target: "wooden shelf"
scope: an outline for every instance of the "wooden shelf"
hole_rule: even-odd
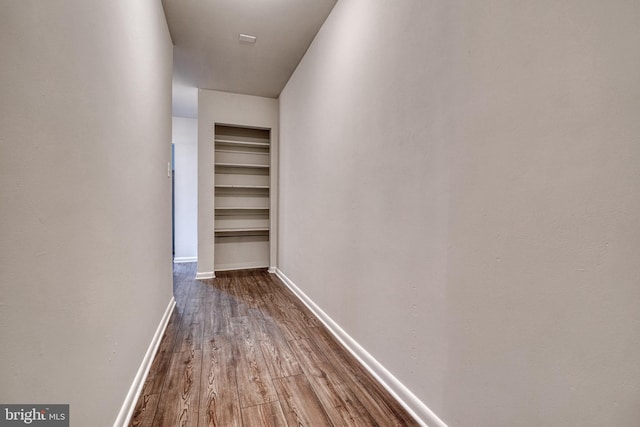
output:
[[[270,187],[269,186],[257,185],[215,185],[215,188],[222,188],[243,189],[267,189],[267,191]]]
[[[227,163],[215,163],[215,166],[220,167],[226,167],[247,168],[252,168],[267,169],[270,167],[269,165],[251,164]]]
[[[216,154],[221,153],[225,153],[245,155],[249,154],[261,156],[267,156],[269,152],[268,150],[264,150],[264,152],[257,152],[254,148],[240,147],[236,147],[220,148],[219,149],[217,145],[215,150]],[[251,150],[253,151],[247,151],[247,149]],[[244,150],[241,148],[245,148]]]
[[[268,207],[216,207],[215,210],[262,210],[262,211],[271,209]]]
[[[261,142],[245,141],[237,140],[219,139],[215,139],[215,142],[222,145],[229,145],[247,147],[263,147],[268,148],[271,144],[268,142]]]
[[[245,227],[243,228],[216,228],[215,231],[217,233],[224,233],[245,232],[260,232],[269,231],[269,227]]]

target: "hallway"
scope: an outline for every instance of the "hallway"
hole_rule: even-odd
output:
[[[130,426],[399,426],[418,425],[395,401],[333,338],[324,327],[274,275],[255,270],[219,273],[215,280],[195,281],[196,263],[174,265],[174,291],[176,305],[139,399]]]

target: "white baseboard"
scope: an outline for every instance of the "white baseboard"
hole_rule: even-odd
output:
[[[126,427],[129,423],[139,396],[141,392],[153,361],[176,303],[174,297],[172,297],[162,317],[155,333],[135,377],[114,424],[114,427]]]
[[[211,279],[215,278],[215,272],[211,271],[212,272],[197,272],[196,275],[196,280],[200,280]]]
[[[276,267],[270,267],[272,266],[268,267],[268,272],[271,273],[276,273],[276,269],[277,271]]]
[[[313,313],[328,329],[376,379],[422,426],[437,427],[447,427],[445,423],[440,419],[406,387],[397,379],[382,365],[350,336],[300,289],[280,270],[276,268],[275,273],[285,284]]]
[[[175,257],[173,260],[174,263],[186,263],[197,262],[199,258],[195,257]]]

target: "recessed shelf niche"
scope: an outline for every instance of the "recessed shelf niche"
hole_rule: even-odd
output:
[[[214,228],[214,267],[216,271],[269,267],[270,257],[270,130],[222,125],[215,125],[215,152],[214,199],[215,209]]]

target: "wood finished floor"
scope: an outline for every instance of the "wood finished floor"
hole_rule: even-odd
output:
[[[371,377],[292,293],[274,275],[259,270],[219,273],[215,280],[195,281],[195,263],[174,265],[174,294],[177,302],[136,406],[130,426],[232,427],[289,426],[414,426],[418,425],[390,395]]]

